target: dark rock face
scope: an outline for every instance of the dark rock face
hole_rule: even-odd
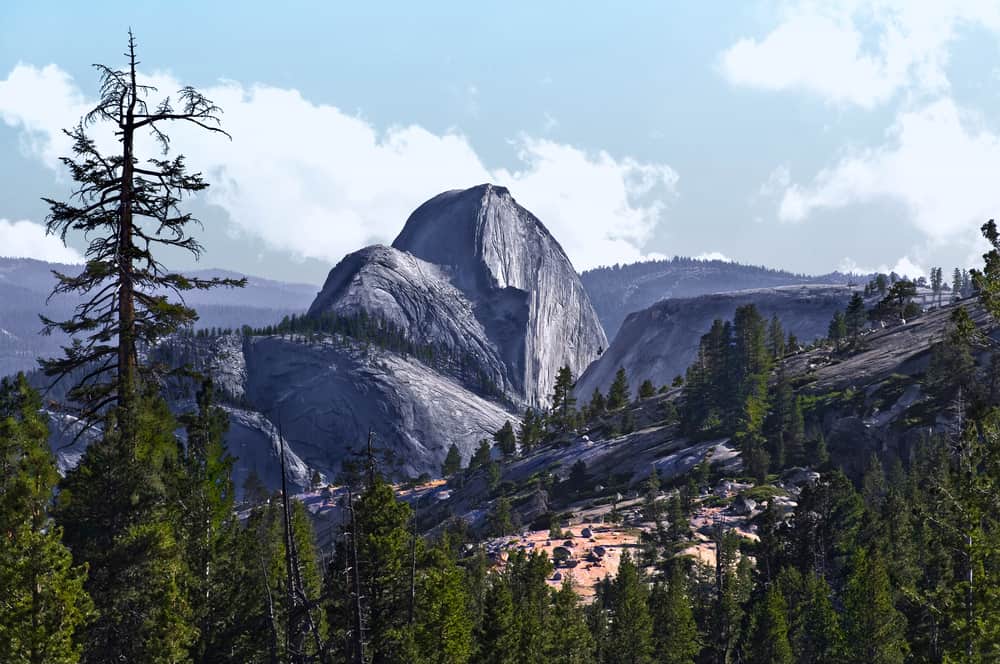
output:
[[[487,184],[461,191],[446,192],[427,201],[412,214],[391,248],[373,246],[351,255],[335,267],[309,312],[314,316],[326,310],[345,314],[365,310],[388,319],[417,341],[442,344],[475,361],[512,401],[537,406],[544,405],[551,394],[557,369],[568,364],[577,376],[607,345],[607,339],[577,275],[564,251],[538,219],[518,204],[506,189]]]
[[[844,310],[852,294],[850,287],[837,285],[821,286],[805,285],[729,292],[692,298],[665,300],[627,317],[611,346],[602,357],[591,365],[577,383],[576,392],[579,399],[588,399],[595,388],[606,391],[612,382],[618,367],[624,367],[633,390],[644,380],[649,379],[657,386],[668,384],[678,375],[683,375],[696,356],[701,336],[707,332],[715,319],[731,320],[737,307],[754,303],[765,317],[778,316],[786,332],[795,334],[802,343],[826,336],[829,322],[836,310]]]

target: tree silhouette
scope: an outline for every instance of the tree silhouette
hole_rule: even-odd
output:
[[[95,64],[101,76],[100,101],[73,129],[65,132],[73,141],[73,156],[61,158],[77,185],[69,201],[45,200],[50,207],[46,230],[65,241],[69,232],[78,232],[88,239],[85,268],[76,277],[56,272],[57,283],[52,294],[78,292],[86,297],[68,320],[58,321],[43,317],[44,334],[58,329],[74,338],[61,357],[40,361],[46,374],[59,380],[70,375],[75,384],[69,394],[79,405],[82,418],[91,422],[115,407],[124,440],[129,442],[140,380],[139,349],[196,320],[198,314],[183,303],[183,291],[221,286],[242,286],[246,280],[194,278],[169,271],[158,259],[160,251],[171,246],[200,257],[202,245],[186,231],[188,224],[200,222],[179,208],[182,199],[208,187],[200,173],[188,173],[183,155],[169,157],[170,139],[162,126],[174,122],[190,123],[212,133],[230,136],[219,126],[221,110],[194,88],[185,87],[178,91],[176,105],[168,95],[153,105],[147,100],[157,89],[137,82],[136,40],[130,30],[125,70]],[[110,122],[120,145],[111,153],[103,153],[87,131],[90,126]],[[136,153],[136,137],[149,134],[159,145],[162,154],[141,161]],[[168,300],[174,294],[180,301]]]

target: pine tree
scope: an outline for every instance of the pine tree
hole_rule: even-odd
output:
[[[772,359],[776,361],[782,359],[785,354],[785,335],[780,320],[777,315],[773,315],[768,330],[767,343]]]
[[[552,609],[547,621],[546,630],[551,636],[545,661],[555,664],[588,664],[594,661],[594,642],[586,620],[586,616],[580,604],[580,599],[574,588],[571,576],[565,577],[559,590],[552,595]]]
[[[505,496],[500,496],[496,501],[489,515],[489,531],[492,536],[499,537],[510,534],[514,529],[512,517],[510,500]]]
[[[135,407],[142,393],[139,375],[152,369],[138,366],[139,349],[196,320],[195,311],[182,303],[170,302],[166,293],[177,294],[194,289],[245,285],[245,280],[196,278],[166,271],[155,251],[179,249],[199,257],[202,247],[185,229],[196,219],[179,209],[183,198],[208,187],[199,173],[188,174],[183,156],[168,157],[170,142],[164,127],[172,123],[188,124],[228,136],[219,126],[220,109],[191,86],[178,91],[179,108],[175,108],[169,96],[154,104],[146,101],[156,88],[137,83],[136,41],[129,32],[127,69],[119,70],[96,64],[101,76],[101,100],[68,135],[72,140],[74,156],[61,159],[77,185],[70,203],[45,198],[50,207],[46,229],[64,240],[71,231],[81,232],[89,241],[84,269],[77,277],[56,273],[57,284],[52,293],[79,293],[85,301],[67,321],[44,319],[46,332],[57,330],[75,337],[61,358],[41,361],[46,374],[60,378],[81,376],[68,396],[82,405],[81,417],[91,422],[99,421],[108,406],[120,408],[116,425],[123,429],[123,442],[130,445],[136,418]],[[121,152],[103,155],[87,132],[87,126],[106,122],[115,128]],[[158,142],[164,154],[141,161],[136,152],[137,137],[147,134]]]
[[[182,659],[197,635],[185,589],[190,580],[175,511],[180,472],[179,447],[173,433],[178,427],[164,400],[149,394],[137,405],[133,444],[125,444],[113,413],[109,414],[103,438],[90,443],[78,465],[68,473],[61,484],[55,514],[76,562],[90,566],[86,587],[94,601],[98,616],[85,632],[84,662],[128,661],[173,662]]]
[[[366,487],[355,505],[358,556],[363,596],[367,615],[365,627],[371,661],[387,663],[410,661],[411,639],[408,611],[409,606],[411,539],[410,529],[411,509],[407,504],[397,500],[391,486],[376,474]]]
[[[231,475],[234,460],[227,452],[223,438],[228,426],[228,415],[213,403],[213,388],[211,380],[205,379],[197,395],[198,412],[179,417],[187,432],[187,443],[182,456],[179,492],[183,506],[178,515],[178,533],[183,539],[187,567],[190,571],[188,596],[199,635],[191,651],[196,662],[216,661],[227,648],[226,632],[231,629],[233,600],[239,593],[239,589],[232,586],[231,568],[235,565],[237,531],[240,527],[235,516],[235,498]]]
[[[612,589],[611,616],[608,639],[609,663],[614,664],[642,664],[652,661],[653,649],[653,626],[648,607],[648,591],[641,572],[627,551],[622,556]]]
[[[452,443],[448,450],[448,451],[442,466],[442,475],[447,478],[451,477],[461,470],[461,462],[462,464],[460,453],[456,444]]]
[[[439,546],[429,551],[421,572],[417,592],[419,600],[416,606],[416,624],[414,636],[418,662],[430,664],[463,664],[471,658],[473,645],[472,636],[473,624],[468,608],[469,600],[465,589],[464,576],[447,551]]]
[[[848,331],[845,317],[842,311],[836,311],[828,327],[828,338],[835,346],[839,351],[842,341],[848,336]]]
[[[41,401],[21,373],[15,379],[5,378],[0,384],[0,542],[0,586],[3,590],[0,600],[0,661],[16,664],[67,664],[79,661],[81,649],[77,632],[92,616],[92,603],[84,588],[86,568],[74,565],[71,554],[61,541],[62,530],[53,524],[50,514],[51,498],[59,477],[48,444],[48,428],[39,413]]]
[[[501,428],[495,433],[493,437],[496,447],[500,450],[502,454],[509,457],[515,455],[517,450],[517,445],[516,436],[511,422],[508,419]]]
[[[612,411],[619,410],[627,406],[630,401],[630,396],[627,376],[624,367],[620,367],[617,371],[613,382],[609,390],[607,401],[607,408]]]
[[[650,611],[652,615],[654,627],[654,650],[657,662],[661,664],[693,664],[701,649],[698,630],[693,611],[693,604],[688,591],[686,577],[679,565],[673,565],[668,584],[659,583],[655,585],[650,598]]]
[[[477,638],[478,647],[476,661],[485,664],[517,664],[521,661],[518,656],[519,633],[512,592],[505,574],[493,574],[486,593],[482,619]]]
[[[260,477],[255,468],[251,468],[243,482],[242,487],[244,501],[251,505],[257,505],[262,503],[267,499],[269,494],[266,486]]]
[[[480,440],[480,442],[469,462],[468,467],[468,471],[474,471],[480,468],[486,468],[491,462],[492,458],[490,442],[486,439]]]
[[[606,410],[606,404],[604,396],[598,388],[595,388],[592,394],[591,400],[587,407],[587,413],[590,418],[596,418],[602,416]]]
[[[575,382],[569,365],[561,367],[557,373],[552,400],[551,420],[557,431],[566,431],[573,427],[576,414],[576,399],[573,393]]]
[[[656,389],[651,380],[647,379],[640,384],[638,395],[638,399],[648,399],[656,394]]]
[[[776,587],[772,586],[757,605],[753,616],[750,637],[750,654],[749,661],[754,664],[790,664],[794,661],[788,637],[788,628],[787,607],[784,599]]]
[[[519,429],[518,438],[522,453],[527,454],[541,442],[542,438],[542,423],[541,419],[536,411],[530,407],[526,409]]]
[[[867,323],[867,314],[863,297],[860,293],[855,292],[848,304],[845,314],[845,324],[847,335],[855,342]]]
[[[821,664],[825,662],[838,661],[843,657],[844,639],[840,624],[840,619],[833,606],[831,589],[822,576],[816,575],[806,575],[806,601],[803,618],[803,631],[799,656],[799,661],[810,664]]]
[[[848,580],[844,595],[845,615],[845,633],[848,650],[848,661],[859,664],[892,664],[904,662],[909,650],[905,637],[905,619],[893,604],[889,576],[878,553],[858,550],[853,559],[853,570]]]

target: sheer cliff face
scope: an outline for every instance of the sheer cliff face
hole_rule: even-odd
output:
[[[556,370],[568,363],[576,376],[608,346],[604,331],[569,259],[541,222],[516,202],[507,189],[487,184],[461,191],[446,192],[427,201],[412,214],[392,247],[438,266],[449,282],[465,296],[490,342],[504,362],[516,396],[530,405],[543,405],[551,394]]]
[[[630,314],[625,320],[607,352],[589,367],[578,382],[575,391],[579,399],[588,400],[596,388],[605,391],[609,388],[619,367],[624,367],[628,376],[633,396],[642,381],[649,379],[657,386],[668,384],[678,375],[683,375],[696,356],[701,336],[708,332],[714,319],[731,320],[737,307],[753,303],[765,317],[778,316],[786,333],[792,332],[804,344],[826,335],[829,322],[836,311],[845,309],[852,293],[850,287],[839,285],[803,285],[738,291],[696,297],[664,300],[646,309]]]

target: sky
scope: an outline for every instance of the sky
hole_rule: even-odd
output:
[[[72,184],[59,160],[70,149],[62,129],[74,126],[97,97],[98,77],[91,62],[122,66],[128,28],[138,36],[141,76],[166,96],[189,84],[219,103],[231,139],[177,128],[172,146],[213,185],[188,204],[204,224],[201,265],[291,281],[320,283],[339,258],[370,243],[390,243],[414,208],[441,191],[492,182],[505,186],[554,233],[578,269],[673,255],[714,257],[814,274],[837,270],[891,270],[917,277],[933,266],[976,266],[984,249],[978,228],[1000,212],[1000,0],[849,0],[766,2],[508,2],[489,6],[467,2],[256,2],[6,0],[0,4],[0,254],[63,261],[81,260],[84,239],[45,236],[46,197],[65,198]],[[188,269],[192,259],[174,255],[171,264]],[[114,144],[95,127],[101,145]]]

